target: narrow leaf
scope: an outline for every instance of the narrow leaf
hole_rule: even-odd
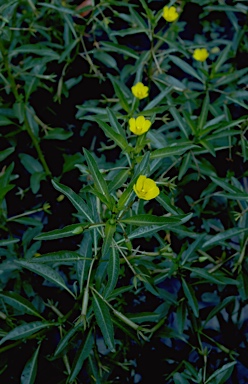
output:
[[[0,345],[9,340],[17,340],[24,339],[41,330],[45,328],[48,328],[55,325],[55,323],[51,323],[45,322],[37,321],[35,322],[27,323],[23,325],[18,326],[12,330],[5,336],[0,340]]]
[[[160,225],[169,224],[174,225],[172,224],[182,223],[182,220],[187,219],[192,216],[192,214],[188,215],[179,215],[175,217],[168,217],[158,216],[147,214],[141,214],[137,215],[134,215],[131,217],[124,219],[120,221],[129,224],[138,226],[153,225]]]
[[[248,231],[248,228],[232,228],[213,236],[202,245],[202,249],[205,249],[218,244],[218,245],[222,242],[228,239],[230,239],[243,233],[247,231]]]
[[[113,352],[115,351],[114,330],[112,320],[107,306],[104,302],[103,300],[98,297],[93,293],[93,307],[97,323],[102,333],[105,343],[112,353]]]
[[[169,54],[169,59],[175,64],[182,69],[182,70],[190,75],[195,78],[202,82],[203,81],[202,79],[193,67],[188,64],[183,60],[178,57],[170,55]]]
[[[55,189],[56,189],[67,197],[78,211],[91,223],[94,223],[94,219],[91,217],[91,213],[90,210],[82,198],[75,193],[72,189],[62,184],[61,184],[54,180],[52,180],[52,183]]]
[[[110,201],[110,196],[108,190],[107,184],[101,173],[98,168],[98,166],[95,160],[91,154],[88,150],[84,148],[84,153],[89,169],[94,181],[94,184],[97,190],[102,194]]]
[[[58,265],[63,264],[68,262],[72,262],[76,261],[85,260],[86,258],[82,256],[77,252],[73,251],[57,251],[59,252],[54,252],[35,257],[36,258],[29,259],[30,264],[31,263],[39,263],[37,264],[44,263],[55,263]]]
[[[40,344],[33,355],[28,361],[25,366],[22,372],[20,382],[21,380],[21,384],[35,384],[36,377],[37,371],[37,366],[38,356],[41,345],[42,344]]]
[[[43,318],[30,301],[29,301],[18,294],[10,291],[11,292],[1,292],[0,294],[0,298],[2,298],[5,302],[6,303],[16,309],[24,313],[32,315],[41,318]]]
[[[205,384],[225,384],[231,375],[234,367],[237,363],[237,361],[233,361],[224,365],[219,369],[218,369],[206,380]]]
[[[113,239],[116,229],[116,223],[111,223],[111,219],[107,221],[105,227],[105,235],[102,248],[102,257],[104,257],[110,249]]]
[[[72,384],[81,370],[84,362],[88,357],[93,347],[94,341],[94,339],[92,333],[92,329],[90,329],[87,335],[83,340],[80,347],[79,348],[76,356],[73,362],[70,376],[68,380],[68,384]]]
[[[201,114],[200,114],[198,122],[198,129],[201,131],[204,127],[207,120],[209,106],[210,102],[209,93],[207,92],[204,100],[202,106]]]
[[[114,141],[122,150],[126,150],[128,147],[128,143],[126,139],[109,126],[109,125],[98,118],[95,119],[95,120],[99,125],[102,129],[107,137]]]
[[[197,316],[198,318],[199,314],[198,301],[197,301],[193,288],[189,285],[188,285],[186,281],[182,278],[182,285],[184,293],[188,301],[189,305],[193,312],[196,318]]]
[[[151,152],[151,157],[150,155],[151,160],[159,158],[164,158],[173,156],[178,155],[178,156],[181,155],[188,150],[190,150],[194,148],[199,148],[199,146],[191,143],[192,142],[186,142],[184,143],[179,143],[181,144],[175,143],[168,147],[155,150]]]
[[[83,224],[77,223],[79,224],[74,224],[63,227],[65,228],[53,230],[45,233],[42,233],[34,238],[34,240],[50,240],[61,239],[67,237],[74,236],[83,232],[84,228],[82,225]]]
[[[69,289],[66,285],[60,274],[52,268],[51,267],[36,263],[36,264],[25,261],[17,260],[19,261],[15,261],[16,264],[33,272],[43,277],[44,279],[49,281],[56,285],[57,285],[61,288],[67,290],[75,299],[75,296]]]
[[[83,324],[81,323],[79,323],[73,327],[68,331],[64,337],[62,337],[54,353],[54,357],[56,357],[62,352],[63,352],[66,347],[68,347],[70,340],[75,334],[79,329],[83,327]]]
[[[108,280],[107,285],[104,292],[104,297],[106,297],[106,298],[112,293],[116,286],[118,279],[119,275],[120,263],[118,250],[114,247],[112,247],[111,250],[108,265]]]

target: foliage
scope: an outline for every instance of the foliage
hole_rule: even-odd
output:
[[[5,2],[1,0],[0,79],[0,136],[0,258],[0,343],[2,383],[43,383],[49,380],[54,383],[149,383],[151,369],[155,383],[245,383],[248,370],[246,355],[247,336],[248,265],[247,261],[248,237],[247,132],[248,128],[247,101],[247,6],[244,1],[169,1],[131,1],[101,0],[80,2],[56,0],[16,0]]]

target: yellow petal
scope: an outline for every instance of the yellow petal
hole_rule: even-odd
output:
[[[129,121],[129,127],[131,132],[135,133],[136,131],[136,125],[135,118],[130,118]]]
[[[144,199],[147,200],[153,199],[154,198],[158,196],[160,192],[159,188],[155,185],[153,188],[148,191]]]
[[[147,176],[141,175],[140,175],[136,183],[136,187],[137,191],[141,191],[144,187],[144,184],[147,178],[145,177]]]

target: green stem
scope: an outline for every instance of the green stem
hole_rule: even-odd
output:
[[[39,143],[32,130],[30,126],[27,118],[25,114],[25,126],[26,130],[29,135],[36,150],[40,161],[41,161],[42,164],[46,174],[46,176],[51,177],[51,172],[47,164],[41,149]]]

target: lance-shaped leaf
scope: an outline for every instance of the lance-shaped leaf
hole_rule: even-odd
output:
[[[14,262],[20,266],[29,270],[41,276],[45,279],[60,287],[61,288],[67,290],[75,299],[75,295],[69,290],[60,274],[52,268],[48,266],[36,263],[31,263],[26,261],[18,260]]]
[[[122,135],[118,133],[108,125],[108,124],[97,118],[96,117],[96,121],[102,129],[107,137],[111,139],[123,150],[127,150],[129,146],[127,141]]]
[[[110,249],[113,239],[116,229],[116,222],[112,219],[111,219],[107,221],[105,227],[105,235],[102,248],[102,257],[104,257]]]
[[[88,150],[87,151],[84,147],[84,153],[87,163],[90,172],[93,178],[95,187],[98,191],[100,193],[105,196],[107,200],[111,203],[111,200],[108,189],[107,184],[101,173],[98,168],[97,164],[95,160]]]
[[[80,328],[83,328],[83,323],[79,323],[73,327],[68,331],[64,337],[62,337],[54,353],[54,357],[56,357],[62,353],[60,352],[62,352],[67,348],[70,341],[73,336],[77,333]]]
[[[31,358],[26,363],[21,375],[21,379],[20,380],[21,384],[35,384],[36,377],[37,371],[37,364],[39,352],[41,345],[41,343],[37,348],[35,352]]]
[[[93,220],[92,215],[89,208],[81,197],[76,194],[72,189],[62,184],[61,184],[54,180],[52,180],[52,183],[55,188],[56,189],[67,197],[78,211],[91,223],[94,223],[94,218]]]
[[[194,148],[198,148],[199,146],[196,145],[191,143],[192,142],[183,142],[185,143],[180,143],[174,144],[168,147],[159,149],[152,151],[150,156],[151,160],[160,158],[164,158],[173,156],[177,155],[178,156],[182,155],[183,153]]]
[[[114,334],[114,330],[112,320],[107,306],[104,301],[93,293],[93,308],[97,323],[102,333],[105,342],[110,351],[114,352],[115,350]]]
[[[208,114],[209,106],[210,102],[209,93],[207,92],[202,105],[201,113],[198,120],[198,129],[201,131],[204,127],[206,123]]]
[[[107,297],[112,293],[116,286],[118,280],[120,267],[120,262],[118,250],[114,247],[112,247],[111,250],[108,265],[108,282],[104,292],[104,297]]]
[[[55,323],[51,323],[38,321],[34,321],[36,322],[27,323],[23,325],[17,326],[17,327],[13,329],[0,340],[0,345],[2,345],[5,341],[12,340],[17,340],[24,339],[34,334],[45,328],[48,328],[55,325]]]
[[[88,334],[87,334],[86,338],[84,338],[73,362],[72,365],[70,376],[68,380],[68,384],[72,384],[76,378],[78,374],[82,368],[84,362],[88,357],[93,347],[94,341],[94,339],[92,333],[92,329],[90,329]]]
[[[200,316],[199,315],[199,311],[198,302],[195,295],[193,288],[182,278],[182,285],[184,293],[188,301],[189,305],[193,312],[196,317]]]
[[[137,215],[133,215],[132,217],[126,218],[121,220],[121,222],[128,224],[139,226],[154,225],[161,225],[161,226],[166,224],[171,225],[179,224],[184,223],[186,219],[187,220],[192,217],[192,214],[186,215],[179,215],[172,217],[168,217],[158,216],[147,214],[141,214]]]
[[[42,263],[49,263],[64,264],[64,263],[77,261],[84,260],[87,258],[80,255],[80,254],[74,251],[57,251],[59,252],[54,252],[42,255],[28,260],[28,262],[33,263],[39,264]]]
[[[43,319],[43,318],[37,310],[30,301],[29,301],[18,294],[10,291],[11,292],[1,292],[0,294],[0,298],[2,298],[7,304],[23,313],[32,315]]]
[[[234,364],[235,366],[237,363],[237,361],[233,361],[224,365],[220,368],[215,371],[205,382],[205,384],[225,384],[230,377],[234,368]]]
[[[9,244],[13,244],[18,242],[21,240],[17,239],[8,239],[4,240],[0,240],[0,247],[4,246],[8,246]]]
[[[176,65],[180,68],[186,73],[187,73],[193,77],[194,77],[202,82],[203,82],[203,80],[200,76],[192,66],[188,64],[183,60],[178,57],[170,55],[169,54],[169,59]]]
[[[125,139],[126,139],[126,137],[125,132],[120,123],[119,123],[115,113],[111,110],[112,109],[107,108],[107,112],[110,124],[111,124],[111,127]]]
[[[65,227],[61,229],[57,229],[44,233],[42,233],[35,237],[34,240],[52,240],[59,239],[67,237],[74,236],[83,232],[84,228],[84,226],[83,225],[78,223],[79,224],[74,224],[66,226]]]
[[[124,170],[122,170],[118,172],[118,173],[109,184],[108,186],[110,193],[114,191],[123,186],[130,174],[130,170],[128,169]]]
[[[214,236],[213,236],[203,244],[202,249],[205,249],[215,245],[219,244],[224,241],[228,239],[230,239],[236,236],[240,235],[245,232],[248,231],[248,228],[232,228],[218,234]]]

